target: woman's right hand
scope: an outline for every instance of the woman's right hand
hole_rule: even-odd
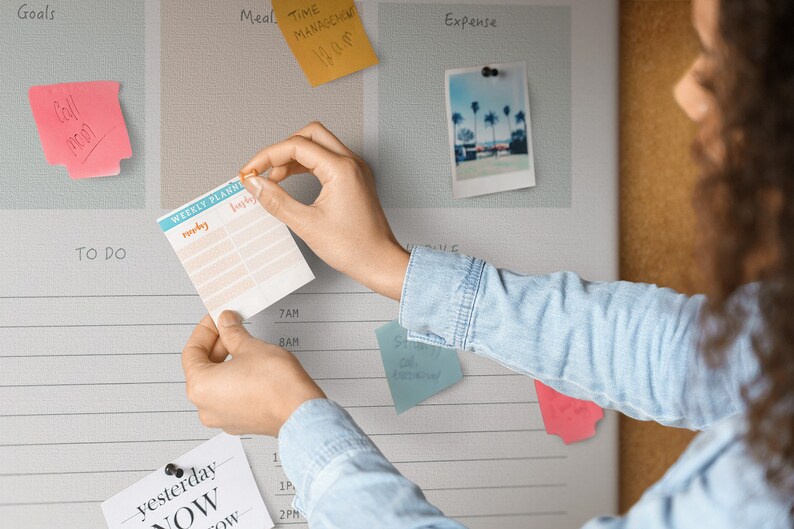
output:
[[[242,176],[255,171],[259,175],[271,170],[268,176],[252,176],[244,179],[245,187],[269,213],[283,222],[329,265],[378,293],[399,301],[409,258],[409,254],[394,237],[378,198],[372,175],[366,163],[321,124],[315,121],[285,141],[262,149],[240,170]],[[305,205],[292,198],[278,183],[290,176],[298,173],[310,173],[316,176],[322,185],[322,190],[313,204]]]

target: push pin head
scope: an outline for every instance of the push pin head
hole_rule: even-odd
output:
[[[482,75],[487,78],[492,76],[494,77],[498,76],[498,69],[494,68],[490,68],[489,66],[485,66],[482,70]]]
[[[181,478],[184,474],[184,470],[171,463],[170,463],[165,466],[165,474],[169,475],[173,475],[178,478]]]
[[[240,170],[239,175],[241,183],[244,183],[247,178],[259,176],[257,171],[254,169],[246,173],[242,173],[244,172]]]

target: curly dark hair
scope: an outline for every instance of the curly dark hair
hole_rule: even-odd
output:
[[[709,281],[705,328],[710,328],[703,342],[705,356],[715,365],[725,358],[727,350],[747,324],[747,314],[740,304],[729,302],[739,287],[751,281],[759,284],[758,310],[763,328],[754,334],[752,344],[760,369],[758,377],[744,388],[748,424],[746,439],[754,457],[766,471],[767,481],[788,500],[794,496],[794,0],[720,0],[716,66],[703,84],[711,92],[719,111],[719,122],[710,140],[704,136],[695,141],[694,152],[702,174],[695,201],[704,235],[702,251]],[[713,156],[713,143],[719,144],[720,156]]]

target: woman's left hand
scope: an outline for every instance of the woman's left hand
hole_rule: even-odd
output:
[[[197,326],[182,352],[182,364],[185,373],[187,396],[198,409],[200,421],[206,426],[221,429],[231,434],[245,434],[249,433],[276,436],[281,427],[295,410],[306,401],[319,398],[326,398],[323,392],[305,371],[295,356],[282,348],[259,340],[249,334],[236,314],[226,311],[219,317],[219,329],[208,315]],[[228,355],[232,356],[232,360],[224,361]]]

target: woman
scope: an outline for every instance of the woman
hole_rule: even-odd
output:
[[[793,527],[794,476],[794,231],[784,228],[794,226],[794,1],[778,0],[694,0],[693,17],[703,50],[674,91],[681,108],[700,126],[695,152],[703,173],[696,199],[702,226],[701,254],[710,283],[708,297],[688,297],[648,285],[625,283],[589,283],[570,273],[525,277],[499,270],[477,259],[419,248],[408,255],[394,238],[377,198],[372,178],[365,163],[320,125],[314,123],[284,142],[261,150],[242,170],[270,171],[269,179],[248,177],[245,185],[270,213],[282,220],[326,262],[375,291],[400,301],[400,321],[416,340],[474,351],[572,396],[591,400],[634,417],[703,431],[675,465],[624,517],[602,517],[587,523],[587,528]],[[208,317],[199,324],[182,353],[188,392],[204,424],[234,433],[278,434],[283,468],[298,490],[295,502],[313,527],[461,528],[428,503],[417,486],[402,477],[339,406],[329,401],[289,352],[251,337],[234,314],[226,312],[217,330]],[[302,171],[315,174],[324,187],[311,207],[295,202],[277,183]]]

